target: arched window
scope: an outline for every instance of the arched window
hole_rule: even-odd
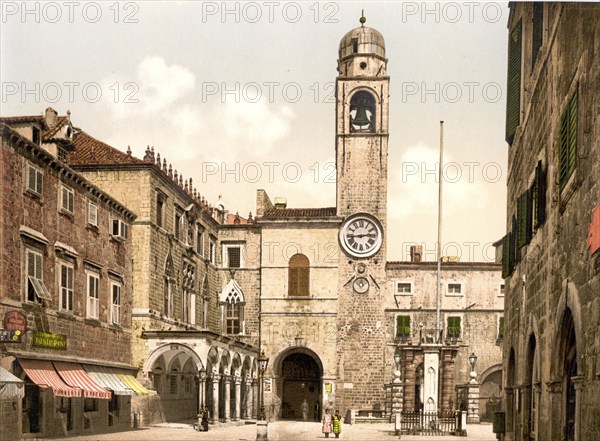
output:
[[[373,133],[375,130],[376,117],[375,119],[375,108],[376,102],[374,96],[368,92],[364,91],[357,91],[352,97],[350,101],[350,131],[354,133],[357,132],[366,132]]]
[[[229,335],[244,334],[243,319],[243,306],[245,302],[243,293],[240,287],[234,279],[231,279],[220,295],[220,301],[222,308],[222,329],[225,334]]]
[[[289,259],[288,279],[288,296],[308,296],[310,292],[310,271],[308,258],[302,254],[296,254]]]
[[[175,280],[175,275],[173,261],[170,249],[166,259],[164,277],[163,304],[163,314],[167,317],[173,317],[173,288]]]
[[[208,329],[208,316],[209,296],[209,292],[208,275],[205,275],[202,290],[203,312],[203,316],[202,327],[206,329],[207,327]]]

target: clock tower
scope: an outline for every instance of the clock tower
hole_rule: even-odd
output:
[[[376,30],[365,26],[366,18],[360,18],[361,25],[347,33],[340,42],[336,88],[336,125],[337,215],[343,218],[339,232],[340,256],[339,262],[337,334],[338,366],[338,381],[335,406],[347,409],[385,409],[385,395],[382,386],[387,380],[384,376],[384,356],[386,328],[384,309],[385,293],[387,182],[388,128],[388,101],[389,79],[386,72],[387,62],[383,36]]]

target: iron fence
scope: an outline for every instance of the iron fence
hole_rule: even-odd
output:
[[[419,435],[441,436],[446,435],[454,435],[462,431],[460,415],[460,412],[451,411],[443,412],[407,412],[405,411],[401,413],[400,429],[401,433]]]

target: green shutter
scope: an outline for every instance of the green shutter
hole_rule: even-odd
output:
[[[514,269],[516,261],[517,254],[516,250],[517,250],[516,242],[517,244],[517,222],[515,216],[512,216],[511,231],[509,245],[510,243],[509,250],[509,270],[511,273]]]
[[[460,337],[461,331],[461,318],[459,317],[449,317],[447,318],[448,328],[448,337]]]
[[[521,70],[521,57],[522,23],[521,19],[509,34],[508,51],[507,93],[506,124],[505,138],[508,143],[512,144],[515,133],[520,121],[520,104]]]
[[[538,228],[545,222],[546,214],[546,174],[542,167],[542,162],[539,160],[536,168],[535,187],[535,197],[536,201],[535,205],[534,222],[534,228]]]
[[[499,325],[498,334],[498,338],[503,338],[504,334],[504,317],[499,317]]]
[[[511,234],[510,232],[502,238],[502,277],[507,278],[511,274],[510,261],[510,246]]]
[[[526,199],[525,218],[526,216],[525,223],[526,223],[525,230],[526,244],[529,244],[531,240],[533,234],[533,230],[532,226],[533,222],[533,193],[530,189],[526,193],[525,201]]]
[[[527,222],[528,204],[529,200],[528,191],[526,191],[518,197],[517,204],[517,250],[523,246],[527,243]]]
[[[397,321],[396,326],[397,324],[397,331],[396,335],[400,337],[401,336],[410,336],[411,332],[410,320],[410,316],[402,315],[396,317]]]
[[[559,179],[560,189],[564,188],[576,166],[577,148],[578,103],[578,95],[576,91],[564,111],[561,117],[559,151]]]

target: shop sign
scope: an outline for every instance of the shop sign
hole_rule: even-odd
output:
[[[66,335],[48,333],[33,331],[32,344],[34,346],[47,348],[54,349],[67,350],[67,339]]]
[[[0,342],[5,343],[20,343],[21,341],[21,337],[23,334],[23,332],[19,330],[9,329],[0,329]]]
[[[17,330],[21,331],[21,334],[27,332],[27,318],[22,312],[15,310],[6,313],[4,317],[3,324],[5,329],[12,330]]]

